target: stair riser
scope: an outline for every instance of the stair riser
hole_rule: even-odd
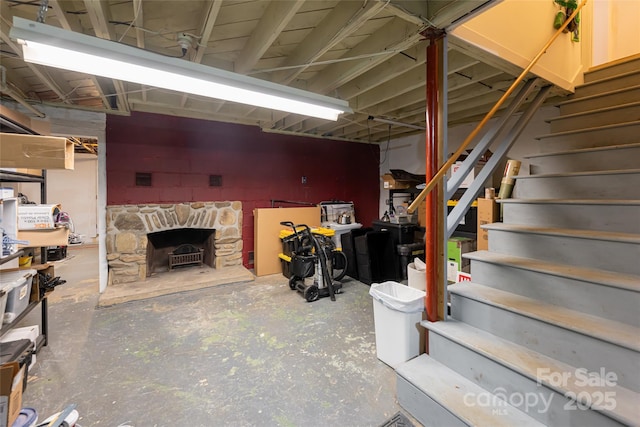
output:
[[[586,83],[588,83],[614,76],[635,71],[640,70],[640,58],[636,58],[634,59],[625,61],[615,65],[611,65],[601,69],[587,72],[584,77]]]
[[[448,411],[430,397],[400,375],[397,375],[397,398],[400,405],[418,421],[426,427],[432,426],[435,427],[445,426],[458,427],[468,427],[465,423]]]
[[[622,126],[598,130],[593,130],[575,133],[568,135],[562,135],[545,137],[540,140],[540,152],[554,152],[564,150],[606,146],[614,144],[619,145],[639,142],[640,128],[640,124],[632,124],[634,125]]]
[[[611,93],[605,93],[600,96],[590,98],[578,99],[572,102],[562,103],[559,105],[560,111],[560,115],[566,115],[609,107],[611,107],[637,101],[640,97],[640,87],[634,88],[628,90]]]
[[[631,74],[621,75],[618,78],[605,80],[598,80],[591,84],[586,84],[578,87],[575,94],[572,99],[597,94],[640,84],[640,73],[636,72]]]
[[[630,169],[634,169],[638,167],[638,159],[640,159],[640,146],[630,146],[627,148],[619,148],[608,150],[603,150],[588,152],[581,152],[569,154],[553,155],[542,157],[537,157],[529,159],[531,175],[532,174],[574,172],[587,171],[594,171],[609,170],[613,167],[618,170]]]
[[[635,326],[640,328],[640,293],[618,288],[609,287],[576,279],[571,279],[508,266],[471,260],[471,273],[474,282],[555,305]],[[589,298],[579,298],[580,295],[589,295]]]
[[[618,385],[640,392],[640,378],[637,374],[640,370],[640,358],[638,352],[589,336],[508,311],[455,294],[451,294],[452,314],[454,318],[478,328],[578,368],[583,368],[593,372],[598,372],[603,368],[607,373],[612,372],[617,375]]]
[[[489,358],[431,331],[429,340],[430,356],[495,395],[502,397],[513,406],[546,425],[607,426],[621,426],[618,422],[599,412],[588,410],[567,410],[577,406],[576,402],[553,390],[543,385],[538,385],[537,381],[512,370]],[[484,405],[489,395],[479,396],[467,395],[469,405]],[[541,371],[540,381],[548,376],[548,371]],[[574,371],[567,374],[574,375]]]
[[[640,245],[629,242],[579,238],[570,236],[560,236],[498,230],[489,230],[489,251],[515,256],[535,259],[573,266],[578,266],[606,270],[620,273],[640,275]],[[607,254],[605,258],[602,254]]]
[[[550,126],[550,132],[559,132],[612,124],[640,120],[640,106],[634,105],[604,111],[594,112],[589,114],[552,120]]]
[[[529,177],[517,179],[513,192],[513,198],[528,199],[626,199],[631,200],[640,199],[640,173],[621,173],[619,174],[607,174],[571,176],[539,177]]]
[[[606,231],[630,233],[640,233],[640,222],[638,218],[640,207],[636,205],[588,204],[563,204],[555,203],[551,204],[535,203],[503,203],[503,223],[508,224],[516,224],[533,226]]]

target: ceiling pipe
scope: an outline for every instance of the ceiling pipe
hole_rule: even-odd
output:
[[[397,121],[389,119],[379,117],[369,116],[368,119],[376,122],[405,127],[413,129],[422,130],[426,130],[426,127],[421,126]]]
[[[352,139],[333,136],[313,134],[301,132],[283,130],[264,127],[262,127],[261,130],[266,133],[270,133],[286,135],[302,137],[319,139],[340,141],[344,142],[367,143],[371,142],[360,140]]]
[[[0,87],[0,91],[6,94],[12,98],[21,105],[28,110],[33,114],[40,118],[45,118],[47,115],[38,110],[27,102],[17,91],[11,88],[7,85],[6,78],[6,67],[0,66],[1,83]]]

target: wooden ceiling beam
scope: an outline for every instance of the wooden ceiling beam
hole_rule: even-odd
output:
[[[237,73],[244,74],[253,69],[254,66],[285,28],[296,13],[304,3],[304,0],[286,1],[276,0],[272,0],[262,16],[257,26],[252,32],[242,51],[238,53],[238,57],[235,63],[235,70]]]
[[[84,4],[92,24],[95,35],[100,38],[107,40],[116,40],[116,34],[113,25],[109,24],[110,16],[107,2],[88,0],[84,0]],[[123,83],[118,80],[112,79],[114,88],[116,93],[118,110],[126,112],[130,110],[126,94]]]
[[[143,31],[144,25],[144,17],[143,0],[133,0],[133,6],[134,16],[132,22],[135,27],[136,39],[136,44],[138,48],[145,49],[145,32]]]
[[[352,57],[369,54],[376,54],[387,51],[391,57],[396,51],[404,50],[418,43],[422,37],[420,33],[421,28],[398,18],[394,18],[364,41],[348,51],[347,55]],[[341,62],[330,65],[309,82],[307,89],[313,92],[327,94],[337,89],[344,84],[385,61],[388,57],[384,55],[379,55],[364,60]]]
[[[316,27],[301,41],[293,52],[287,57],[282,66],[290,66],[308,64],[306,66],[288,70],[277,71],[272,74],[272,80],[279,83],[288,84],[334,46],[358,29],[366,22],[377,14],[384,6],[384,2],[364,2],[344,1],[338,3]]]
[[[60,100],[66,104],[72,104],[68,98],[67,94],[72,92],[73,88],[68,83],[63,81],[59,81],[49,74],[47,68],[43,66],[33,64],[25,61],[25,64],[34,75],[57,96]],[[6,19],[12,15],[5,1],[0,4],[0,38],[18,57],[24,61],[22,50],[18,44],[9,37],[9,34],[12,24]]]
[[[420,33],[421,27],[398,18],[394,18],[373,34],[357,45],[352,49],[348,51],[348,56],[358,56],[389,51],[389,56],[380,55],[361,60],[335,63],[327,67],[314,78],[310,80],[307,89],[312,92],[325,94],[329,93],[380,64],[398,51],[405,50],[419,42],[422,37]]]
[[[426,60],[426,48],[429,42],[421,41],[416,45],[404,51],[403,53],[395,55],[390,58],[386,59],[382,63],[345,84],[339,88],[340,95],[345,99],[351,99],[369,90],[394,79],[413,68],[418,67],[424,64]]]
[[[73,6],[69,1],[61,0],[49,0],[50,7],[49,11],[58,22],[63,29],[80,33],[83,32],[82,27],[79,21],[75,19],[73,20],[69,20],[66,11],[67,13],[68,8]],[[91,75],[90,79],[95,87],[103,104],[107,109],[111,109],[111,105],[103,89],[96,76]]]
[[[203,7],[207,9],[202,13],[203,18],[199,28],[200,39],[198,41],[195,57],[193,56],[192,61],[196,63],[201,63],[203,59],[215,25],[218,16],[222,5],[222,0],[213,0],[215,1],[205,3]],[[181,107],[185,107],[186,103],[189,98],[189,94],[184,93],[182,97],[180,104]],[[221,104],[217,106],[218,110],[222,104]]]

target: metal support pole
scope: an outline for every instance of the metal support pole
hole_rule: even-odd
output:
[[[437,29],[429,29],[424,34],[430,42],[427,47],[426,60],[426,156],[425,174],[429,181],[436,174],[439,168],[438,157],[438,149],[441,136],[440,122],[442,117],[441,110],[441,104],[440,88],[442,76],[440,71],[442,62],[442,41],[445,34],[443,30]],[[426,272],[426,299],[427,319],[433,322],[439,320],[438,311],[438,300],[442,294],[439,290],[438,270],[439,262],[439,236],[442,232],[438,226],[438,213],[437,192],[429,192],[425,200],[425,250]]]

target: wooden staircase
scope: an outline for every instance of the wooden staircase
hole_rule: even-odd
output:
[[[472,281],[451,285],[451,320],[436,323],[422,322],[429,334],[429,355],[424,354],[396,368],[398,402],[424,426],[505,425],[589,426],[640,425],[640,56],[635,57],[589,72],[570,99],[559,104],[560,115],[550,121],[552,133],[539,136],[541,153],[529,156],[532,175],[517,178],[512,199],[502,201],[503,223],[488,224],[489,250],[470,253]]]

